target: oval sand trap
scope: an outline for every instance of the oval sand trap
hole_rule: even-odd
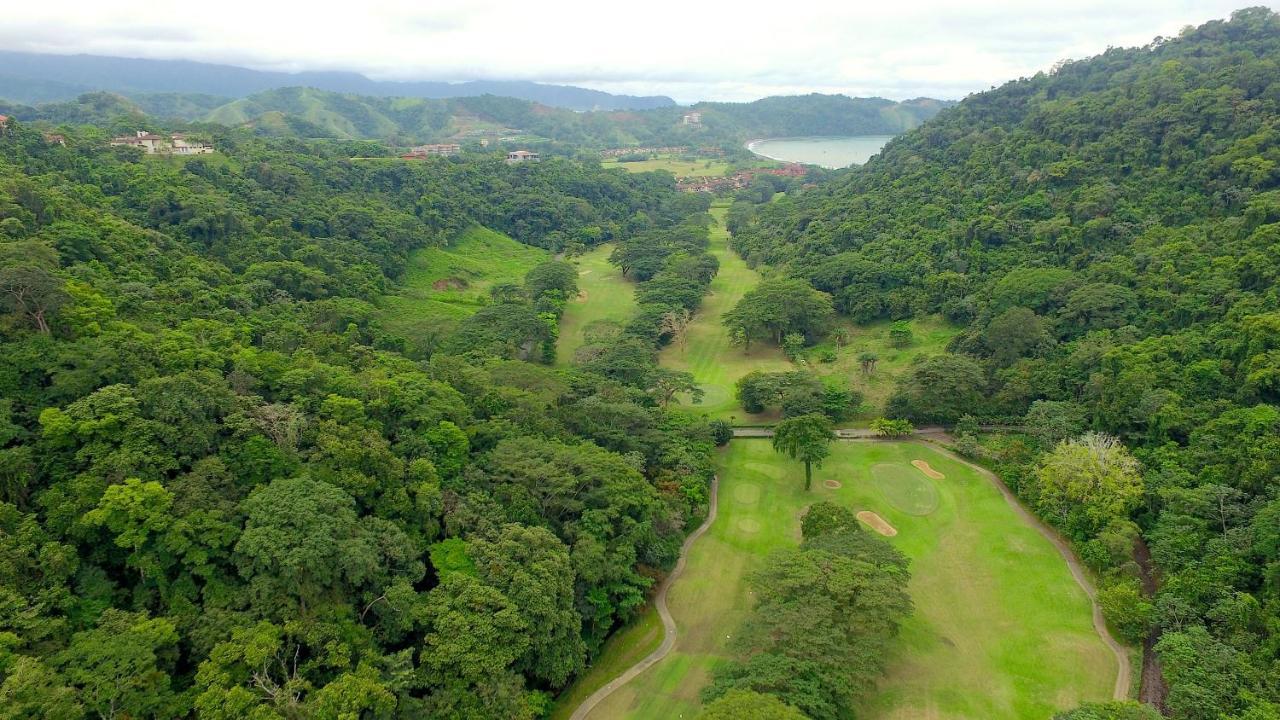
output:
[[[825,488],[834,489],[838,489],[842,487],[842,483],[836,480],[828,479],[824,481]]]
[[[759,486],[754,484],[742,484],[735,487],[733,493],[735,500],[742,504],[754,504],[758,502],[760,496],[761,490]]]
[[[917,516],[927,515],[935,511],[939,503],[939,493],[933,482],[915,469],[908,470],[906,463],[879,463],[871,467],[871,475],[872,483],[895,509],[907,514]]]
[[[857,519],[864,523],[880,534],[889,537],[896,536],[898,531],[875,512],[867,511],[863,510],[856,514]]]
[[[927,461],[916,459],[918,460],[913,460],[911,464],[924,473],[927,477],[938,480],[946,478],[943,474],[933,469]]]

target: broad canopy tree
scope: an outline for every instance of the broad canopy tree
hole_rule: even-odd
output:
[[[829,454],[834,430],[832,422],[823,414],[810,414],[785,419],[775,427],[772,443],[775,451],[783,453],[804,463],[805,471],[805,489],[809,490],[811,486],[813,465],[820,465]]]

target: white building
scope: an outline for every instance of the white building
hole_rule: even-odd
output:
[[[412,147],[409,153],[401,157],[406,159],[423,158],[433,156],[441,156],[446,157],[456,155],[460,153],[462,149],[461,144],[429,144]]]
[[[184,134],[173,134],[169,138],[144,131],[137,131],[134,136],[125,136],[112,139],[109,145],[138,147],[144,150],[147,154],[165,154],[188,155],[205,154],[214,152],[213,146],[205,143],[189,142]]]
[[[682,124],[687,125],[700,125],[702,120],[701,113],[696,111],[682,115]]]
[[[171,136],[171,151],[173,154],[184,155],[205,154],[214,152],[214,148],[210,144],[198,142],[190,142],[184,134],[175,134]]]
[[[508,153],[506,161],[509,163],[536,162],[540,162],[540,155],[536,152],[521,150],[516,150]]]

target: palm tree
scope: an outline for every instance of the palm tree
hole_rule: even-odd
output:
[[[812,465],[821,463],[829,454],[829,444],[833,438],[833,427],[831,421],[823,414],[815,413],[785,419],[775,427],[773,438],[773,447],[775,451],[785,453],[793,459],[798,459],[805,463],[805,489],[810,490],[812,475]]]

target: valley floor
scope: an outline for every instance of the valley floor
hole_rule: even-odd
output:
[[[684,575],[670,587],[667,602],[678,629],[673,652],[606,697],[586,716],[593,720],[694,718],[714,667],[730,659],[729,643],[753,603],[745,579],[770,551],[799,543],[799,518],[810,503],[826,499],[874,513],[898,533],[888,539],[912,560],[911,594],[916,607],[896,643],[888,674],[866,711],[868,718],[1040,718],[1083,701],[1110,699],[1117,674],[1117,658],[1091,625],[1092,606],[1055,546],[976,469],[923,443],[837,441],[809,493],[803,490],[803,467],[775,453],[765,439],[736,439],[718,455],[720,516],[689,551]],[[731,345],[720,317],[761,279],[731,248],[723,224],[726,207],[711,208],[718,224],[712,231],[711,250],[721,262],[720,271],[690,328],[686,343],[663,350],[662,365],[691,372],[706,393],[702,404],[689,409],[739,424],[770,423],[775,417],[745,415],[733,397],[736,380],[751,370],[780,371],[795,367],[776,348],[757,346],[748,354]],[[631,284],[607,263],[609,248],[600,248],[578,260],[584,299],[571,305],[562,328],[560,362],[566,362],[581,341],[581,329],[594,319],[628,317],[633,305]],[[852,357],[869,347],[883,353],[880,378],[848,378],[873,398],[916,353],[940,349],[955,331],[940,321],[926,319],[917,328],[917,346],[900,352],[887,348],[887,326],[860,327],[834,363],[814,367],[820,374],[853,374]],[[552,718],[568,718],[584,699],[657,647],[663,636],[653,607],[611,641],[592,669],[560,699]],[[923,459],[944,476],[933,480],[910,462]]]

